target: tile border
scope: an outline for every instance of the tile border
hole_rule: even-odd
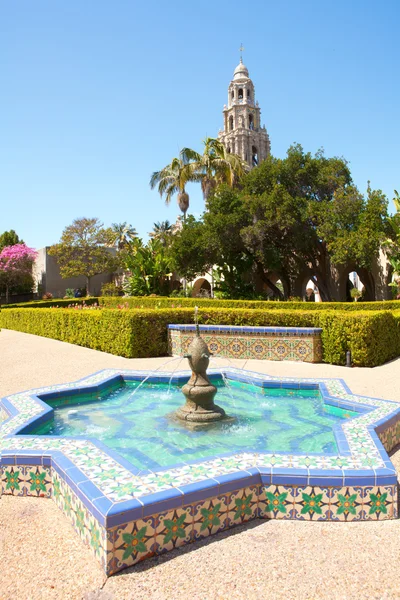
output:
[[[222,369],[222,373],[229,379],[275,389],[319,389],[325,403],[357,412],[358,416],[336,425],[334,429],[339,450],[337,454],[317,454],[301,455],[278,452],[232,453],[154,471],[141,471],[96,439],[62,438],[29,435],[29,429],[52,418],[53,409],[40,398],[50,400],[69,393],[94,392],[116,386],[123,380],[139,380],[183,382],[188,379],[188,371],[169,373],[107,369],[72,383],[39,388],[11,395],[0,400],[0,493],[54,497],[56,481],[62,482],[80,512],[75,512],[74,525],[85,541],[96,546],[95,553],[108,575],[128,565],[120,551],[110,541],[117,528],[131,527],[130,536],[134,535],[134,524],[153,519],[152,542],[130,541],[144,544],[145,550],[136,556],[133,550],[134,562],[205,536],[204,531],[196,535],[195,529],[174,541],[173,533],[166,534],[165,548],[158,543],[160,515],[173,513],[180,524],[183,514],[192,514],[198,504],[206,511],[205,506],[223,497],[225,503],[233,493],[240,494],[249,489],[256,490],[252,498],[251,518],[292,518],[312,520],[363,520],[397,518],[397,477],[395,469],[387,454],[400,440],[400,403],[352,394],[342,379],[279,378],[234,368]],[[224,517],[227,528],[238,523],[233,504]],[[206,535],[211,535],[222,528],[212,525]],[[220,377],[220,370],[210,370],[210,377]],[[85,535],[81,533],[82,518],[86,525]]]

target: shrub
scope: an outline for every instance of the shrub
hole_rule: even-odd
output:
[[[358,288],[354,287],[350,290],[350,296],[357,302],[358,300],[362,295],[361,291]]]
[[[125,297],[123,302],[127,302],[130,308],[166,308],[201,307],[234,308],[266,310],[277,310],[282,311],[286,310],[317,311],[330,309],[331,310],[353,311],[368,310],[400,310],[400,301],[390,300],[391,301],[361,302],[305,302],[296,300],[287,302],[254,300],[229,300],[200,298],[164,297],[160,296],[156,298],[146,297]],[[117,297],[100,297],[99,304],[108,307],[116,307],[122,300]]]
[[[111,282],[109,283],[103,283],[101,287],[101,296],[109,296],[114,297],[123,295],[123,290],[122,286],[117,286],[115,283]]]
[[[43,294],[42,299],[45,300],[52,300],[53,298],[53,294],[49,292],[45,292],[47,293]]]
[[[284,311],[288,310],[305,311],[323,311],[327,310],[358,311],[400,310],[400,301],[395,300],[371,302],[332,302],[321,303],[296,301],[292,302],[244,300],[222,300],[218,299],[167,297],[160,296],[154,297],[116,297],[103,296],[99,298],[93,297],[85,298],[86,304],[97,302],[101,307],[116,308],[122,302],[132,309],[148,309],[197,307],[212,308],[235,308],[265,310],[275,310]],[[3,308],[17,307],[22,308],[46,308],[50,306],[68,306],[69,300],[56,299],[52,301],[35,301],[8,305]]]
[[[0,326],[7,328],[52,338],[130,358],[163,356],[167,354],[167,325],[171,323],[193,323],[194,313],[192,308],[120,310],[106,309],[99,310],[47,309],[37,310],[30,308],[8,308],[0,313]],[[332,364],[345,364],[346,352],[350,349],[355,366],[376,366],[400,355],[400,311],[364,311],[356,312],[328,310],[324,311],[221,309],[211,308],[199,310],[199,321],[206,324],[265,326],[269,325],[305,327],[322,326],[323,361]]]

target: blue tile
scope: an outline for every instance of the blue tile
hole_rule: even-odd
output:
[[[82,483],[86,481],[89,481],[88,477],[78,468],[74,467],[72,467],[65,472],[65,479],[66,481],[69,485],[74,484],[77,486]]]
[[[52,466],[56,471],[60,473],[64,473],[69,469],[75,466],[74,463],[61,453],[58,453],[54,456],[53,454],[52,461]]]
[[[143,515],[144,517],[163,512],[183,506],[184,495],[179,491],[174,489],[172,490],[167,490],[163,492],[157,492],[153,494],[150,494],[141,498],[141,502],[143,503]],[[164,492],[169,492],[168,494]]]
[[[18,456],[16,456],[16,463],[19,465],[24,465],[41,466],[42,464],[42,456],[40,455],[33,456],[25,455],[18,454]]]
[[[131,521],[143,518],[143,505],[137,500],[134,499],[116,503],[111,506],[107,512],[106,519],[107,527],[113,527]]]
[[[304,486],[308,484],[307,476],[294,476],[292,475],[275,473],[273,472],[271,477],[271,481],[272,485],[287,485]]]
[[[93,500],[92,504],[105,518],[107,515],[107,513],[113,505],[114,503],[106,497],[102,496]]]
[[[14,465],[16,464],[15,457],[16,456],[10,455],[5,455],[7,456],[2,455],[1,457],[0,464],[3,466],[9,466]]]
[[[79,489],[83,495],[91,502],[95,499],[101,497],[103,494],[91,481],[87,480],[83,482],[78,484],[78,491]]]
[[[371,475],[371,476],[346,475],[344,479],[344,486],[358,487],[361,486],[375,486],[375,476]]]
[[[215,480],[208,479],[203,481],[185,485],[178,488],[184,493],[183,504],[184,506],[189,504],[210,498],[218,495],[219,483]]]
[[[258,474],[251,475],[245,472],[238,472],[216,477],[216,478],[220,483],[218,494],[223,494],[239,489],[256,485],[260,482],[260,475]]]
[[[335,487],[343,487],[343,479],[345,478],[339,476],[335,477],[325,477],[315,475],[317,476],[310,476],[307,483],[311,486],[317,486],[322,487],[326,486]]]

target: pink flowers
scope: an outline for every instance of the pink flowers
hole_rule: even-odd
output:
[[[97,302],[90,305],[87,305],[84,300],[82,303],[71,303],[67,305],[69,306],[62,306],[54,305],[49,308],[57,309],[61,308],[63,309],[84,310],[95,310],[100,309],[100,307]]]
[[[126,302],[122,304],[118,304],[117,307],[117,309],[121,310],[125,310],[129,309],[129,304]]]
[[[16,244],[16,245],[4,247],[0,254],[0,271],[7,272],[11,272],[15,271],[28,273],[30,274],[32,269],[32,265],[37,255],[36,250],[28,247],[24,244]]]
[[[26,246],[25,244],[14,244],[16,245],[4,247],[0,254],[0,283],[6,291],[6,303],[8,303],[10,290],[21,285],[29,285],[31,288],[33,284],[32,271],[32,266],[37,254],[35,250]]]

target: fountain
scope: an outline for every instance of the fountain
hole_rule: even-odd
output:
[[[175,412],[175,416],[179,419],[186,422],[204,424],[227,419],[225,411],[214,403],[214,399],[217,389],[211,382],[208,377],[206,372],[209,365],[209,361],[211,354],[205,341],[201,338],[198,323],[198,307],[195,307],[195,314],[196,334],[188,349],[188,353],[184,357],[188,359],[192,373],[191,377],[187,383],[182,387],[182,391],[186,398],[186,403]]]

